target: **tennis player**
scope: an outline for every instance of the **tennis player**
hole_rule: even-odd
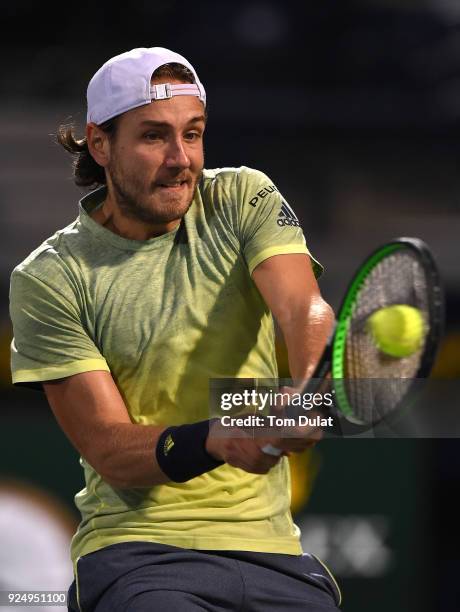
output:
[[[159,47],[136,49],[108,60],[89,82],[86,138],[77,140],[72,127],[60,127],[59,142],[75,156],[75,183],[94,189],[80,201],[77,220],[48,239],[14,269],[11,282],[11,315],[15,332],[12,347],[13,383],[43,387],[56,419],[81,456],[87,486],[74,498],[83,518],[71,545],[75,579],[69,590],[69,610],[83,612],[177,610],[317,611],[336,610],[341,598],[333,577],[316,557],[302,553],[298,532],[290,513],[290,488],[287,453],[301,451],[321,438],[313,428],[301,438],[223,437],[209,433],[221,424],[208,418],[209,379],[223,377],[277,377],[272,316],[277,319],[286,340],[292,378],[305,379],[310,375],[330,333],[334,315],[322,298],[315,278],[322,268],[310,254],[296,216],[267,175],[246,167],[205,170],[202,140],[206,124],[206,93],[192,65],[179,54]],[[280,458],[266,453],[267,443],[284,451]],[[223,132],[222,138],[236,138],[233,132]]]

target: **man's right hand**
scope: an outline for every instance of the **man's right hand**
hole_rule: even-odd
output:
[[[297,436],[276,436],[276,428],[271,428],[272,436],[266,438],[259,436],[253,437],[251,430],[247,432],[237,427],[225,427],[221,425],[220,420],[216,420],[211,426],[206,442],[206,451],[216,459],[222,461],[251,473],[265,474],[280,461],[280,457],[294,453],[300,453],[313,446],[322,439],[323,435],[322,429],[317,427],[304,426],[296,428]],[[268,444],[282,451],[279,456],[268,454],[261,450]]]

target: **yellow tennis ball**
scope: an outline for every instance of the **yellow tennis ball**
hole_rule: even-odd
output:
[[[367,329],[371,334],[376,345],[379,350],[388,355],[395,357],[406,357],[417,351],[422,345],[425,333],[425,325],[423,317],[419,309],[408,305],[396,304],[375,311],[367,320]]]

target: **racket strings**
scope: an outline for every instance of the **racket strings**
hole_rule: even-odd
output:
[[[410,250],[400,250],[380,261],[371,271],[359,289],[351,315],[346,339],[345,360],[346,389],[349,403],[353,408],[353,417],[356,422],[366,424],[374,422],[392,411],[406,393],[420,366],[426,336],[429,330],[429,311],[427,281],[424,269],[416,256]],[[407,357],[400,358],[392,357],[382,352],[376,345],[367,325],[368,317],[378,310],[396,304],[403,304],[415,307],[420,311],[425,325],[424,338],[419,349]]]

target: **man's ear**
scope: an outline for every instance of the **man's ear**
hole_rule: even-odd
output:
[[[107,134],[93,122],[86,125],[86,135],[88,148],[90,153],[94,159],[100,166],[105,167],[107,166],[110,160],[110,142]]]

